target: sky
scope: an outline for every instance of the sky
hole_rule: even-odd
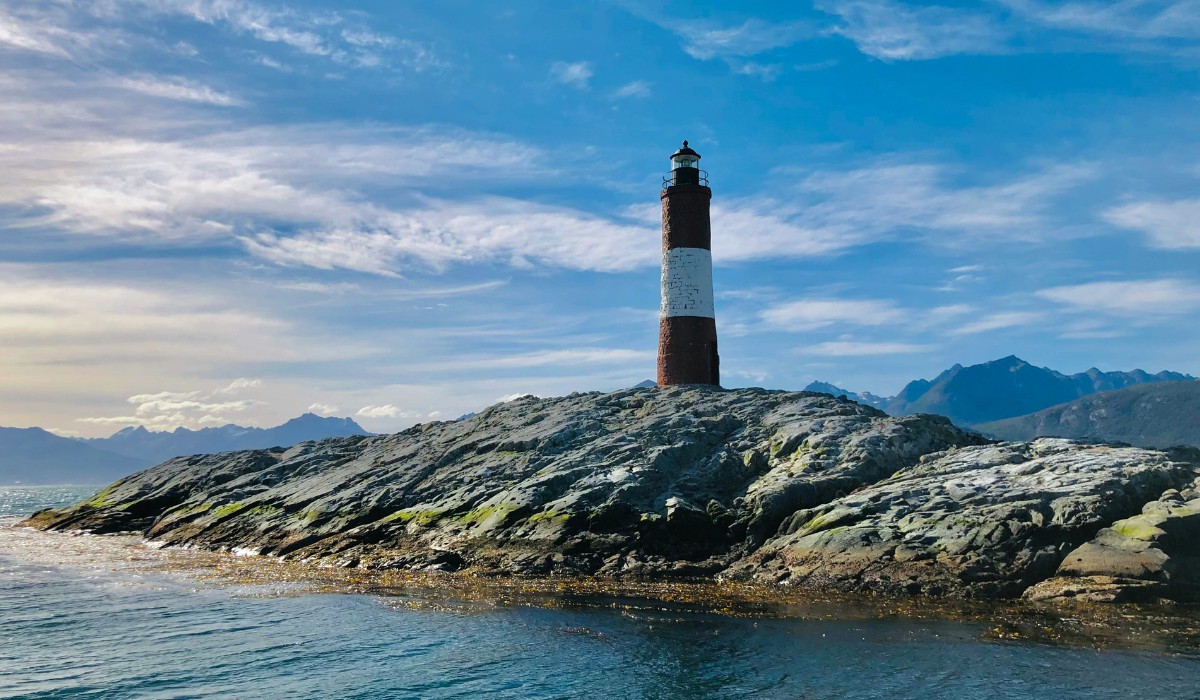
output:
[[[0,0],[0,426],[40,426],[65,435],[104,436],[131,424],[163,429],[276,424],[304,412],[351,417],[378,433],[473,411],[515,395],[617,389],[654,377],[659,304],[659,185],[682,138],[691,141],[711,179],[714,275],[723,385],[797,389],[816,379],[888,396],[913,379],[1012,354],[1061,371],[1146,369],[1200,372],[1200,0],[991,0],[933,5],[884,0],[817,0],[813,2],[540,1]]]

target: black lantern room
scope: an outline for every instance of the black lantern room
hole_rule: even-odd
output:
[[[671,164],[671,175],[664,179],[664,184],[669,186],[676,185],[707,185],[706,173],[700,170],[698,163],[701,157],[696,151],[689,147],[688,141],[684,139],[682,147],[670,156]]]

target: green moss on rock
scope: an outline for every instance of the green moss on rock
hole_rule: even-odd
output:
[[[383,522],[394,522],[398,521],[404,523],[414,522],[420,526],[428,526],[438,521],[445,515],[445,511],[441,510],[423,510],[403,509],[383,518]]]
[[[212,517],[220,519],[236,514],[247,508],[247,504],[238,502],[234,502],[216,507],[212,509]]]
[[[1137,517],[1124,520],[1118,521],[1112,525],[1112,529],[1128,538],[1145,541],[1153,541],[1158,537],[1164,534],[1163,530],[1157,527],[1143,518]]]
[[[566,524],[574,515],[568,512],[558,512],[551,510],[549,511],[543,511],[533,515],[527,520],[531,524],[543,522],[556,522]]]

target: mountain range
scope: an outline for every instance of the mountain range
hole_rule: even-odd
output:
[[[1122,442],[1141,447],[1164,448],[1180,445],[1200,446],[1200,381],[1184,381],[1146,384],[1098,393],[1027,415],[973,426],[980,432],[999,439],[1024,441],[1043,436],[1065,437],[1110,442]]]
[[[946,416],[959,425],[971,426],[1025,415],[1094,394],[1143,384],[1195,380],[1191,375],[1167,371],[1151,374],[1141,370],[1104,372],[1095,368],[1076,374],[1066,375],[1048,368],[1034,366],[1014,355],[967,367],[957,364],[931,380],[919,379],[910,382],[896,396],[886,397],[851,392],[824,382],[812,382],[805,390],[841,395],[898,416],[920,413],[932,413]]]
[[[62,437],[38,428],[0,428],[0,483],[54,484],[71,483],[87,484],[107,482],[178,456],[293,445],[304,441],[369,434],[352,419],[328,417],[307,413],[272,428],[246,427],[232,424],[197,430],[181,428],[168,432],[149,431],[143,426],[124,428],[108,438],[80,439]]]
[[[191,430],[182,427],[170,432],[151,431],[142,426],[124,428],[108,438],[100,438],[85,440],[91,446],[113,453],[133,458],[148,467],[177,456],[204,453],[210,453],[291,445],[308,440],[369,434],[351,418],[322,417],[311,413],[306,413],[273,428],[246,427],[230,424],[224,426]]]
[[[891,398],[852,392],[825,382],[811,382],[805,390],[847,397],[898,416],[920,413],[942,414],[957,423],[1000,438],[1025,440],[1047,435],[1121,441],[1141,446],[1161,447],[1177,444],[1200,444],[1200,383],[1189,375],[1166,371],[1151,374],[1144,371],[1104,372],[1094,368],[1070,376],[1011,356],[967,367],[957,364],[931,380],[916,379]],[[143,426],[124,428],[108,438],[82,439],[65,438],[38,428],[0,428],[0,483],[104,483],[177,456],[292,445],[302,441],[370,434],[350,418],[323,417],[308,413],[273,428],[257,428],[232,425],[194,430],[179,428],[170,432],[152,432]],[[638,386],[655,386],[649,379]]]
[[[142,462],[131,457],[106,451],[81,441],[59,436],[37,427],[29,428],[0,428],[0,484],[24,483],[29,484],[96,484],[110,482],[144,467]]]

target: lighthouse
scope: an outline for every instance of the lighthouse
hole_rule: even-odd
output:
[[[712,274],[710,208],[711,193],[706,172],[699,169],[700,154],[690,148],[686,139],[681,148],[671,155],[671,172],[664,179],[660,197],[662,204],[662,266],[660,322],[657,379],[658,386],[686,384],[719,385],[719,361],[715,320]]]

